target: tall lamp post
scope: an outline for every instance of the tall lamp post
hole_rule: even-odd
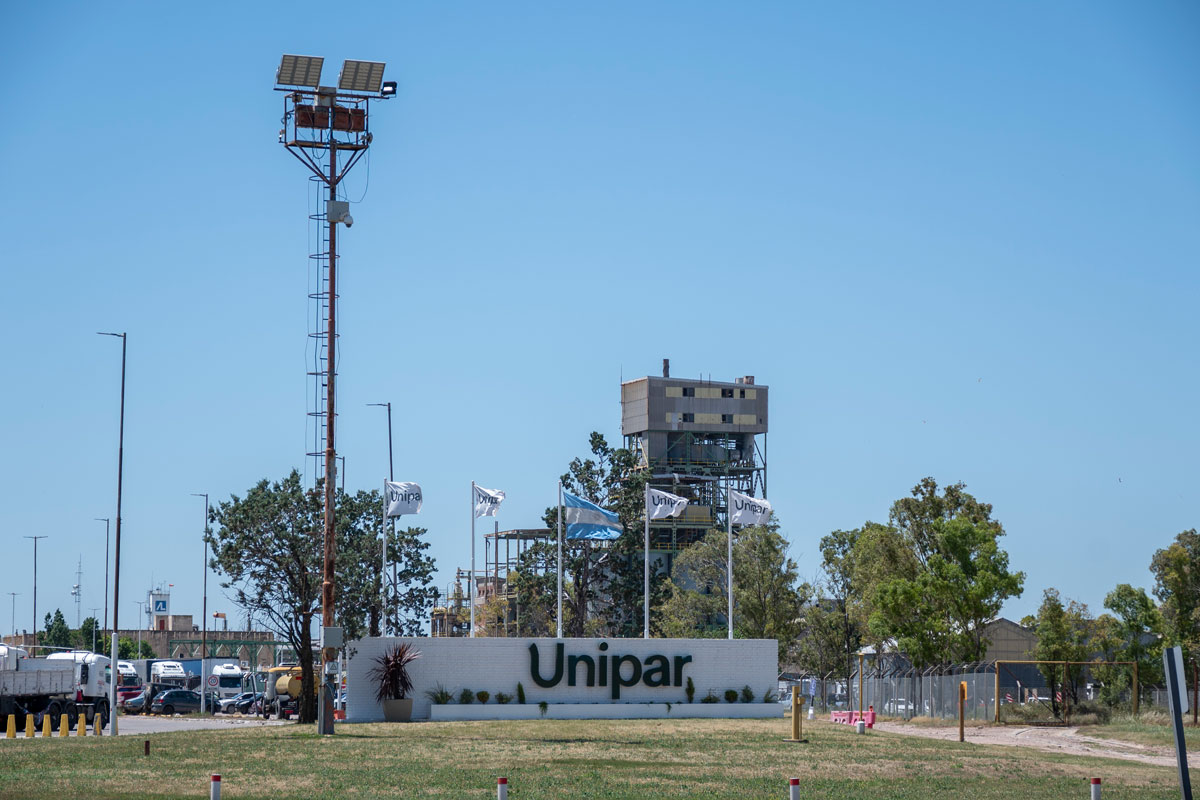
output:
[[[191,493],[191,496],[203,497],[205,502],[204,529],[203,542],[204,546],[203,559],[203,590],[202,613],[202,638],[201,661],[201,713],[206,713],[207,683],[207,668],[206,664],[207,652],[206,642],[207,638],[207,539],[208,531],[209,499],[207,493]]]
[[[107,619],[108,609],[108,586],[109,564],[109,544],[110,518],[94,518],[95,521],[106,521],[106,542],[105,575],[105,595],[104,616],[102,628],[107,628],[108,618]]]
[[[17,634],[17,630],[15,626],[15,597],[21,593],[13,592],[7,592],[10,594],[12,602],[12,616],[11,621],[12,631],[14,638],[14,644],[16,643],[15,638]]]
[[[142,659],[141,650],[141,635],[142,627],[141,620],[143,616],[143,609],[148,603],[148,601],[132,601],[139,606],[138,618],[139,622],[137,628],[137,648],[135,658]]]
[[[118,462],[118,474],[113,584],[113,620],[111,638],[111,664],[115,667],[118,661],[119,576],[121,544],[123,469],[123,437],[124,427],[127,336],[126,332],[118,333],[98,332],[97,335],[106,335],[120,338],[122,342],[122,352]],[[111,724],[111,735],[118,735],[117,696],[117,680],[110,683],[110,695],[109,704]]]
[[[37,612],[36,603],[37,581],[37,544],[39,539],[49,538],[46,534],[36,536],[26,536],[23,538],[32,539],[34,544],[33,575],[33,639],[33,647],[36,648],[38,643],[37,634]]]
[[[387,513],[387,495],[385,491],[383,501],[383,532],[381,548],[380,596],[380,635],[384,634],[386,608],[385,595],[386,590],[387,552],[387,535],[389,524]],[[389,481],[394,481],[394,467],[392,441],[392,427],[391,402],[385,403],[372,403],[367,405],[371,407],[384,407],[387,411],[387,416],[389,451]]]

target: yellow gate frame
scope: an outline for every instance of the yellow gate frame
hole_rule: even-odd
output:
[[[1068,666],[1082,665],[1112,666],[1121,665],[1133,665],[1132,684],[1132,696],[1133,714],[1137,715],[1139,708],[1139,696],[1138,665],[1136,661],[1091,661],[1085,662],[1077,661],[1033,660],[995,660],[994,722],[999,724],[1000,699],[999,690],[1000,686],[999,675],[1000,666],[1006,664],[1050,664],[1061,665],[1064,669],[1064,682]]]

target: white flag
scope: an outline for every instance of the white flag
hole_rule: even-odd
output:
[[[667,517],[677,517],[682,514],[689,501],[685,498],[651,488],[648,490],[647,511],[651,520]]]
[[[491,490],[475,485],[474,514],[476,518],[487,516],[495,516],[498,510],[500,505],[505,498],[505,494],[503,491]]]
[[[755,498],[730,489],[729,494],[730,513],[732,514],[732,524],[739,525],[760,525],[768,523],[772,510],[771,504],[765,499]]]
[[[420,485],[413,482],[397,482],[385,481],[387,493],[387,517],[418,514],[421,510],[423,498]]]

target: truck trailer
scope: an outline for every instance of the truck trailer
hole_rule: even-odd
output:
[[[41,727],[44,716],[49,715],[52,729],[57,730],[64,714],[73,729],[81,716],[89,726],[100,715],[101,727],[106,727],[110,716],[108,692],[111,671],[109,658],[89,652],[75,651],[54,653],[44,658],[33,658],[22,648],[0,645],[0,726],[6,726],[9,715],[16,716],[16,728],[24,727],[28,716],[33,715],[36,726]]]

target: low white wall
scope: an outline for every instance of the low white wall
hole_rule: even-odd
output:
[[[756,702],[730,704],[723,701],[719,704],[685,703],[672,703],[669,709],[664,703],[626,704],[549,704],[546,713],[542,714],[538,705],[498,705],[491,703],[484,705],[458,705],[454,704],[432,705],[429,718],[434,721],[469,720],[517,720],[545,718],[550,719],[651,719],[674,718],[782,718],[785,710],[781,704]]]
[[[738,710],[761,704],[764,692],[777,689],[777,644],[776,640],[648,639],[463,638],[459,637],[415,638],[376,637],[352,642],[353,655],[349,661],[347,720],[353,722],[383,721],[382,705],[375,699],[375,682],[368,675],[377,656],[396,643],[411,642],[422,654],[409,668],[414,684],[413,719],[429,719],[431,704],[425,693],[441,684],[456,697],[465,688],[488,691],[494,697],[499,691],[515,696],[518,681],[524,685],[527,707],[540,717],[536,704],[599,704],[615,707],[614,716],[638,717],[637,704],[687,704],[685,690],[688,676],[695,686],[695,702],[690,706],[718,716],[738,716]],[[540,687],[532,674],[531,644],[537,647],[539,676],[548,682],[556,673],[557,645],[563,647],[563,671],[556,686]],[[595,664],[594,686],[586,686],[587,662],[577,662],[575,685],[571,685],[567,667],[571,656],[589,656]],[[748,684],[756,696],[755,704],[725,703],[723,696],[727,689],[739,690]],[[615,700],[611,677],[614,659],[620,659],[620,684]],[[698,701],[710,691],[723,699],[720,704],[702,704]],[[642,669],[644,679],[632,684],[636,670]],[[438,708],[472,708],[455,704]],[[602,686],[600,665],[605,666]]]

